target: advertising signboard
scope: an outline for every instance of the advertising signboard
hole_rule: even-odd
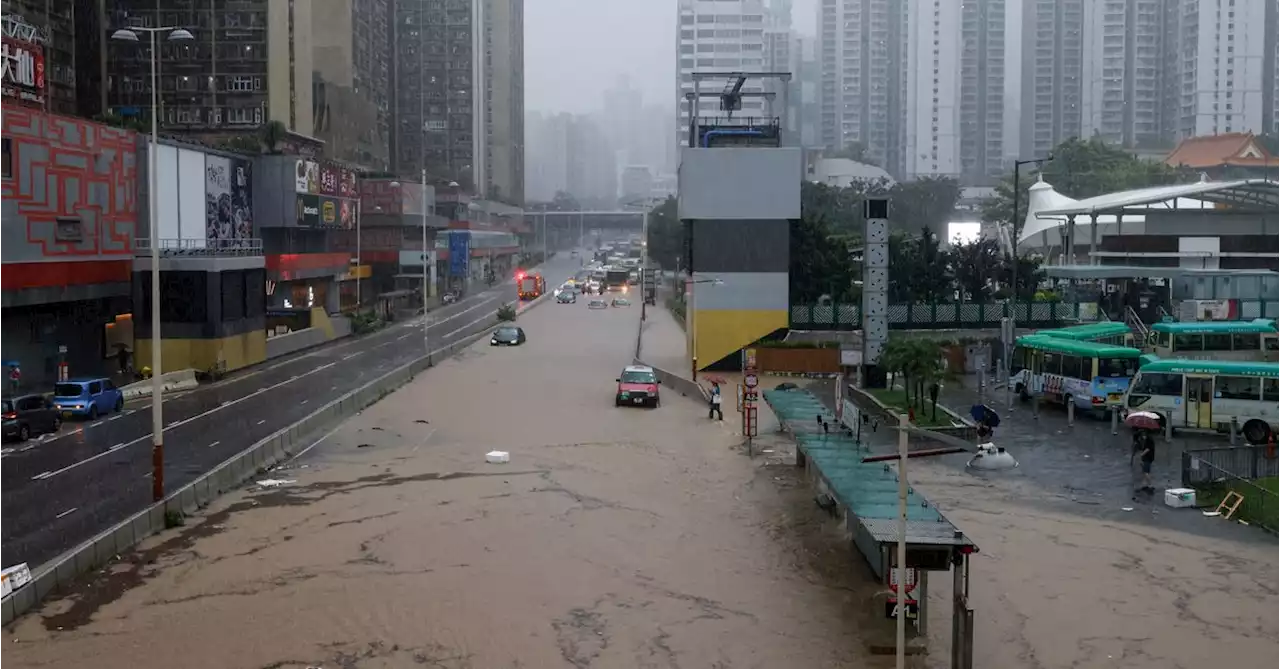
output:
[[[321,165],[319,169],[319,194],[331,197],[335,197],[339,195],[340,170],[337,166],[325,163]]]
[[[319,196],[304,194],[296,194],[295,214],[297,225],[301,227],[317,227],[320,223],[321,217]]]
[[[295,184],[295,192],[300,193],[319,194],[320,169],[319,163],[310,160],[300,159],[296,161]]]
[[[3,57],[0,61],[0,79],[3,83],[3,97],[7,100],[15,100],[34,105],[43,105],[45,101],[45,65],[43,47],[38,44],[15,39],[6,35],[3,39]]]
[[[460,230],[451,230],[448,235],[449,239],[449,262],[450,276],[459,277],[468,276],[470,251],[470,231]]]

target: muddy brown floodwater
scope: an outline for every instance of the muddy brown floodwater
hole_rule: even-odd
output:
[[[269,477],[289,481],[278,487],[253,486],[215,502],[182,528],[155,538],[95,576],[91,583],[19,620],[4,636],[4,667],[363,669],[386,667],[749,668],[892,667],[892,658],[867,658],[858,623],[874,584],[789,469],[746,459],[726,426],[708,423],[700,404],[668,394],[658,410],[613,407],[613,379],[630,358],[639,309],[593,312],[580,305],[545,305],[520,316],[530,342],[519,348],[478,347],[441,365],[341,426],[308,455]],[[484,464],[486,451],[511,451],[509,465]]]

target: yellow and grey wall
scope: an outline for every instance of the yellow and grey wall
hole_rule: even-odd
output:
[[[778,330],[789,327],[789,252],[790,224],[800,216],[801,152],[797,148],[683,148],[680,170],[679,217],[690,225],[691,268],[694,280],[688,306],[690,352],[700,370],[721,364],[737,366],[739,350]]]

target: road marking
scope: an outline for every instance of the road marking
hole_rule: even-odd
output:
[[[261,425],[265,423],[266,421],[264,418],[263,420],[260,420],[255,424],[260,425]]]
[[[120,449],[124,447],[125,443],[117,443],[109,448],[108,451],[109,452],[115,451]]]
[[[106,420],[110,421],[113,421],[121,418],[128,414],[125,413],[121,413],[113,416]]]
[[[220,444],[222,442],[218,441],[213,442],[206,447],[208,448],[212,448]]]
[[[293,382],[295,380],[318,373],[337,364],[336,362],[331,362],[308,371],[291,379],[265,387],[239,398],[224,402],[219,406],[184,420],[181,424],[198,420],[213,414],[228,407],[251,399],[257,396]],[[112,451],[107,451],[73,463],[65,467],[38,475],[32,480],[40,480],[53,477],[69,471],[108,455]],[[152,437],[152,432],[126,443],[122,448],[149,441]],[[165,432],[180,425],[176,423],[165,428]]]
[[[91,427],[97,427],[103,424],[104,421],[98,421],[88,426]]]
[[[346,421],[340,423],[328,432],[309,445],[287,460],[285,464],[288,464],[296,460],[326,440],[340,429],[342,428]]]
[[[79,507],[74,507],[56,515],[54,519],[60,519],[65,517],[76,511]]]
[[[299,401],[299,405],[305,404],[309,402],[309,399],[303,399]],[[330,389],[336,389],[336,387],[332,388]]]

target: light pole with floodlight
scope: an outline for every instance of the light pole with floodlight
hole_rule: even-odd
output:
[[[191,41],[195,37],[186,29],[171,26],[153,28],[139,27],[117,30],[111,35],[114,40],[139,43],[138,32],[149,34],[150,45],[151,101],[151,141],[148,151],[148,204],[151,272],[151,303],[152,433],[153,450],[152,455],[152,501],[158,502],[164,499],[163,391],[162,374],[160,296],[160,245],[158,225],[157,164],[158,140],[158,60],[157,37],[159,33],[167,33],[166,41]]]

